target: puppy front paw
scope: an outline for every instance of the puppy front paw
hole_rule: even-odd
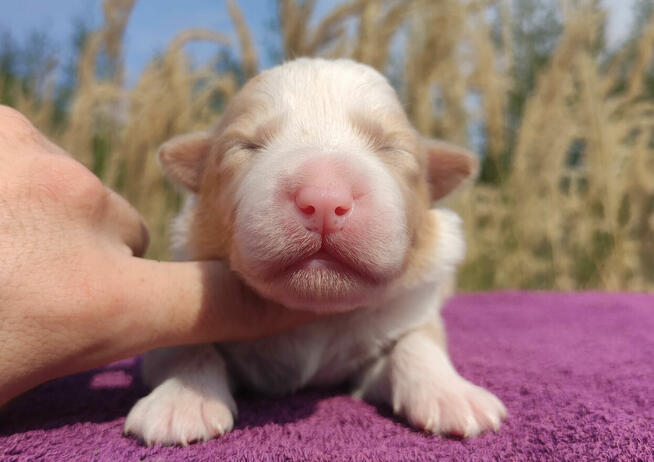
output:
[[[236,405],[232,397],[227,393],[216,390],[197,389],[189,387],[176,378],[170,378],[159,385],[148,395],[137,402],[131,410],[125,422],[124,432],[142,438],[148,446],[156,443],[185,445],[197,441],[205,441],[228,432],[233,428],[233,423],[236,412]]]
[[[439,433],[468,438],[476,436],[488,430],[498,431],[501,422],[507,415],[506,408],[498,398],[486,390],[460,377],[453,377],[439,383],[424,383],[418,384],[404,383],[396,384],[393,391],[393,407],[396,414],[404,415],[414,427],[433,433]]]

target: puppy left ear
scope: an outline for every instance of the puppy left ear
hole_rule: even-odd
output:
[[[176,183],[195,193],[199,191],[206,160],[210,152],[211,144],[211,139],[208,132],[196,132],[188,134],[179,135],[164,143],[159,149],[158,156],[162,167],[169,178]]]
[[[430,139],[424,139],[423,144],[428,157],[427,172],[429,185],[432,201],[436,201],[445,197],[462,185],[469,179],[474,179],[478,173],[479,166],[478,157],[473,153],[466,149],[443,141]]]

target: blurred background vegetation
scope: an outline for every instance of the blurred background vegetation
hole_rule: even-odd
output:
[[[270,29],[280,45],[256,50],[247,19],[236,0],[226,1],[237,34],[233,44],[218,30],[190,29],[182,33],[148,63],[134,82],[125,83],[124,33],[136,0],[106,0],[103,4],[104,22],[97,29],[78,21],[73,37],[74,56],[63,61],[53,52],[46,30],[19,40],[0,30],[0,102],[17,108],[109,185],[127,197],[145,217],[153,237],[148,257],[167,259],[167,226],[181,204],[180,193],[163,179],[154,156],[158,145],[174,135],[211,126],[240,85],[258,71],[263,58],[272,63],[300,56],[347,57],[369,64],[387,75],[399,94],[413,123],[421,133],[466,145],[478,152],[483,166],[478,183],[448,203],[464,217],[469,252],[458,283],[463,291],[501,288],[643,290],[654,289],[654,1],[635,0],[633,25],[627,38],[617,49],[607,46],[605,32],[606,12],[598,0],[353,0],[332,2],[333,8],[318,15],[315,0],[282,0],[265,2],[276,18]],[[193,41],[215,42],[215,59],[193,66],[186,45]]]

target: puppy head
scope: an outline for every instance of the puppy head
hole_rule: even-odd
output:
[[[404,275],[423,239],[430,203],[447,195],[476,170],[476,158],[463,150],[441,142],[423,140],[412,127],[387,80],[370,67],[344,60],[301,59],[269,70],[252,79],[231,101],[221,121],[212,131],[176,137],[162,146],[159,157],[168,176],[196,196],[186,214],[188,229],[184,238],[188,256],[194,259],[224,259],[257,293],[290,307],[320,311],[342,311],[366,304],[381,297],[389,286]]]

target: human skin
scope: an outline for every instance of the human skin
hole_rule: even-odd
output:
[[[156,348],[174,345],[252,339],[284,330],[314,319],[316,314],[290,310],[249,297],[229,269],[220,262],[159,262],[141,258],[148,244],[147,232],[141,217],[123,198],[105,187],[93,174],[46,138],[20,112],[0,105],[0,368],[0,406],[19,394],[50,379],[85,370]]]

